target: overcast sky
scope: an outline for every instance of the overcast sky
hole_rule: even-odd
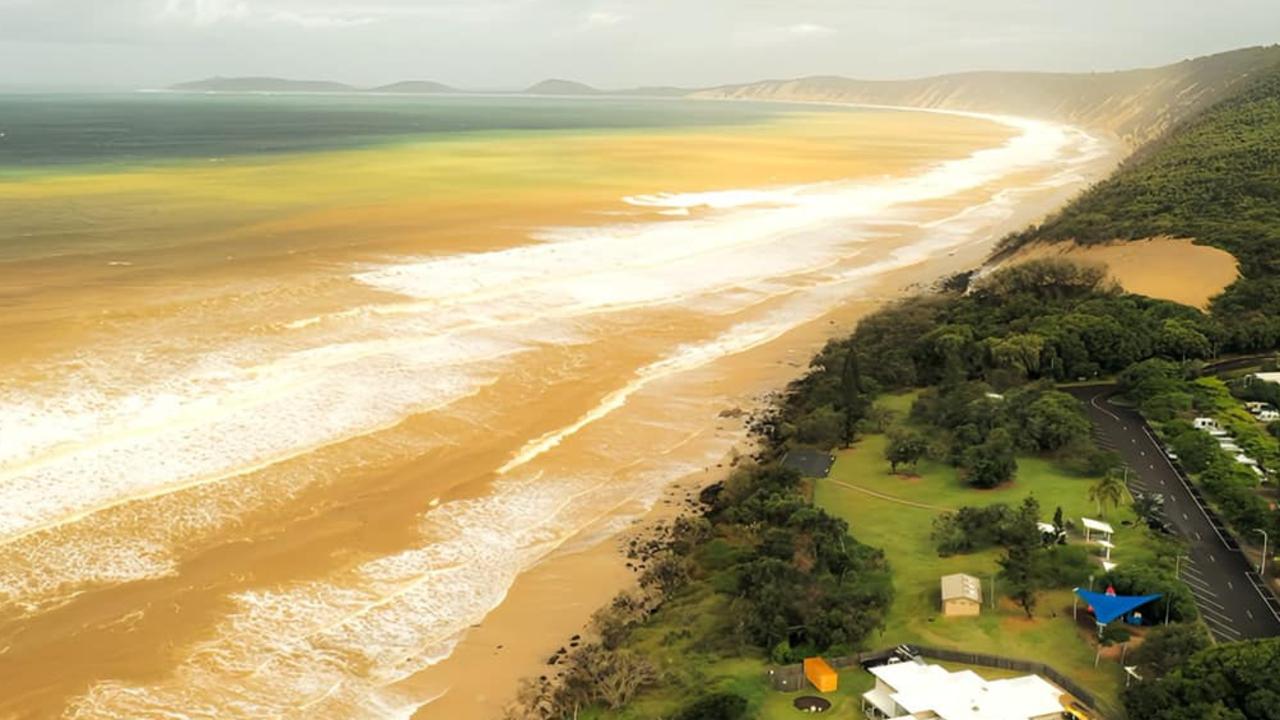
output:
[[[608,0],[0,0],[0,85],[152,87],[214,75],[267,75],[371,85],[405,79],[430,79],[471,88],[515,88],[548,77],[570,78],[606,87],[663,84],[698,86],[775,77],[832,74],[869,78],[901,78],[972,69],[1103,70],[1155,65],[1236,47],[1280,42],[1280,0],[640,0],[628,3]]]

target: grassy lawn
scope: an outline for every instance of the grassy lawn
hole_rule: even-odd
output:
[[[1048,522],[1056,507],[1062,506],[1065,517],[1078,525],[1080,516],[1099,517],[1095,505],[1086,498],[1093,479],[1068,475],[1043,458],[1020,458],[1017,479],[1009,486],[987,491],[970,489],[959,480],[954,467],[923,461],[911,477],[892,475],[883,456],[885,437],[872,435],[838,456],[829,479],[818,482],[814,491],[817,504],[848,522],[853,535],[863,542],[884,549],[891,563],[896,593],[884,631],[867,642],[874,648],[910,642],[1046,662],[1115,704],[1123,676],[1118,664],[1104,660],[1096,670],[1094,666],[1095,649],[1089,641],[1089,627],[1071,622],[1072,595],[1068,589],[1042,593],[1034,619],[1028,620],[1020,608],[997,594],[998,608],[994,613],[987,607],[980,618],[943,618],[939,613],[939,577],[961,571],[981,578],[988,598],[999,550],[940,558],[930,537],[932,523],[939,511],[906,505],[851,489],[850,485],[920,504],[952,508],[1001,502],[1014,506],[1030,493],[1035,495]],[[1136,520],[1130,508],[1107,509],[1105,519],[1117,528],[1113,561],[1120,563],[1152,561],[1154,555],[1143,529],[1121,525]]]

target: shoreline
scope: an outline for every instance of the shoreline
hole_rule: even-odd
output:
[[[417,709],[412,718],[444,717],[479,720],[494,716],[510,704],[522,680],[544,678],[554,680],[555,671],[548,661],[584,637],[590,637],[590,616],[620,592],[636,588],[639,570],[627,557],[626,547],[653,537],[677,517],[698,512],[697,506],[686,503],[702,489],[725,479],[731,471],[731,457],[755,454],[754,446],[750,452],[726,452],[719,463],[671,481],[664,488],[659,501],[621,531],[583,548],[571,540],[572,550],[560,550],[524,572],[508,590],[507,598],[461,640],[446,662],[501,661],[500,682],[495,682],[494,662],[488,663],[487,686],[504,685],[464,699],[471,682],[436,691],[435,700]],[[931,286],[948,275],[984,266],[1001,236],[1053,213],[1083,188],[1077,187],[1067,192],[1059,190],[1042,197],[1021,200],[1011,216],[984,231],[982,240],[962,244],[951,251],[884,272],[812,322],[793,329],[777,341],[790,359],[776,361],[786,371],[776,373],[764,384],[742,391],[752,402],[738,401],[733,409],[745,413],[735,421],[733,449],[753,442],[747,421],[738,423],[763,411],[788,384],[803,375],[809,358],[829,339],[849,333],[859,320],[877,308]],[[1105,177],[1127,152],[1119,142],[1109,142],[1104,155],[1090,160],[1089,168],[1095,172],[1092,183]],[[511,638],[518,633],[524,647],[514,650]],[[877,249],[889,255],[905,246]],[[535,634],[529,623],[535,618],[540,625]],[[541,608],[520,607],[522,599]]]
[[[94,517],[121,538],[147,538],[173,523],[146,522],[149,515],[231,517],[244,501],[235,486],[276,488],[251,519],[233,530],[195,525],[188,535],[162,537],[182,551],[166,580],[111,586],[21,626],[21,642],[7,658],[24,707],[64,707],[66,697],[90,715],[222,698],[232,689],[253,693],[262,708],[307,707],[320,716],[406,714],[431,697],[421,716],[494,717],[521,677],[544,672],[551,653],[578,633],[591,612],[637,580],[625,557],[629,541],[682,510],[676,479],[693,487],[716,481],[748,434],[742,424],[716,416],[727,408],[753,407],[803,371],[813,351],[879,305],[945,274],[981,263],[997,222],[1024,223],[1032,206],[1052,207],[1074,189],[1058,169],[1078,169],[1089,148],[1079,136],[1039,134],[1009,149],[1014,133],[988,122],[930,119],[930,115],[835,118],[814,113],[791,125],[704,147],[705,133],[636,138],[615,147],[613,138],[572,140],[579,155],[620,164],[613,178],[613,186],[584,185],[571,204],[540,186],[523,191],[526,214],[459,244],[445,222],[434,235],[397,234],[402,223],[439,208],[412,194],[434,186],[435,173],[408,189],[368,189],[391,205],[304,209],[240,232],[278,232],[325,241],[358,223],[387,250],[448,250],[469,260],[532,259],[532,269],[561,267],[527,248],[525,228],[545,226],[590,202],[614,202],[623,194],[681,192],[663,201],[715,208],[724,187],[785,187],[829,176],[849,183],[798,201],[781,193],[782,217],[750,208],[736,213],[706,241],[708,253],[677,255],[701,274],[653,273],[647,287],[698,290],[709,272],[722,283],[695,314],[668,303],[587,325],[584,345],[538,344],[517,366],[443,414],[420,416],[377,437],[355,439],[207,492],[187,491]],[[378,329],[402,330],[396,349],[438,323],[416,303],[343,278],[339,287],[305,303],[285,302],[271,319],[331,318],[286,331],[273,324],[263,351],[277,349],[276,339],[324,348],[365,330],[336,309],[358,304],[395,312]],[[620,237],[604,250],[629,258],[628,239],[644,239],[656,249],[702,243],[694,219],[669,225],[655,209],[625,213],[658,234]],[[543,436],[564,439],[564,449],[536,460],[514,480],[497,482],[491,472]],[[279,168],[217,170],[220,179],[265,181],[333,167],[334,158],[322,156]],[[516,160],[539,166],[547,150],[515,143],[482,168],[507,173]],[[246,664],[268,656],[278,664],[252,676],[233,676],[205,660],[214,651]],[[311,468],[346,467],[352,457],[368,464],[369,449],[388,451],[384,461],[303,486]],[[226,331],[259,327],[269,297],[226,316]],[[368,173],[421,172],[416,159],[392,159],[362,154]],[[597,411],[639,374],[647,385],[620,407]],[[57,668],[56,659],[74,651],[100,658],[94,669]],[[478,197],[449,220],[486,223],[489,208]],[[607,251],[587,264],[582,277],[614,278]],[[175,607],[174,614],[137,613],[112,626],[112,608]],[[792,233],[817,233],[813,257],[791,250]],[[430,278],[438,268],[411,254],[398,268]],[[298,677],[334,679],[336,691],[316,696]],[[579,283],[586,299],[615,301],[610,287]],[[283,256],[277,266],[312,282],[331,275],[298,268]],[[321,664],[336,651],[373,663],[375,673],[358,664]],[[206,281],[212,287],[240,271],[214,264]],[[86,522],[59,532],[76,541],[98,525]],[[142,173],[139,197],[167,176]],[[283,621],[294,610],[317,630]],[[741,273],[730,252],[754,256]],[[620,172],[642,158],[649,172]],[[295,653],[282,639],[320,650]],[[323,241],[312,257],[329,257]]]

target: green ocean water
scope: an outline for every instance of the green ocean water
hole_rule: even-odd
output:
[[[83,165],[118,164],[128,165],[161,161],[332,150],[471,133],[515,131],[613,130],[734,125],[762,122],[789,110],[784,106],[759,103],[724,103],[645,99],[574,99],[498,96],[226,95],[140,93],[124,95],[0,95],[0,172]]]

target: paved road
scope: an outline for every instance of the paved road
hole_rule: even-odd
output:
[[[1137,412],[1110,404],[1107,399],[1117,391],[1113,385],[1072,388],[1068,391],[1084,402],[1095,428],[1095,436],[1102,447],[1117,451],[1131,470],[1128,481],[1132,491],[1161,493],[1165,498],[1165,509],[1168,520],[1189,543],[1188,555],[1180,561],[1180,576],[1193,593],[1204,620],[1215,637],[1223,642],[1280,635],[1280,605],[1262,585],[1262,581],[1225,528],[1204,503],[1198,492],[1168,460],[1151,431]]]

